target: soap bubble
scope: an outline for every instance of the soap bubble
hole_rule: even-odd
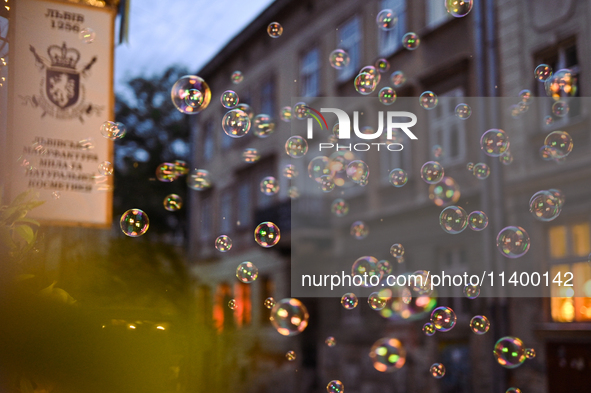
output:
[[[391,74],[391,75],[390,79],[394,87],[394,88],[398,88],[404,85],[407,79],[406,78],[405,74],[401,71],[396,71]]]
[[[287,352],[285,356],[288,361],[294,361],[296,359],[296,355],[294,351],[291,350]]]
[[[388,71],[390,68],[390,63],[384,58],[380,58],[375,62],[374,66],[380,73],[384,73]]]
[[[331,163],[328,157],[323,156],[319,156],[312,159],[308,165],[308,169],[309,177],[315,180],[316,182],[320,182],[322,176],[331,174],[330,163]]]
[[[564,101],[556,101],[552,106],[552,113],[557,117],[562,117],[566,116],[569,112],[569,104]]]
[[[418,35],[413,32],[409,32],[404,35],[402,39],[402,46],[409,50],[414,50],[418,48],[420,44],[420,39]]]
[[[507,389],[505,393],[522,393],[521,389],[514,387],[509,387],[511,388]]]
[[[387,299],[380,296],[379,292],[374,292],[369,295],[368,299],[368,303],[371,308],[375,310],[382,310],[386,305]]]
[[[531,99],[532,95],[531,91],[527,89],[524,89],[520,91],[519,96],[521,100],[521,102],[527,105],[531,104]]]
[[[385,260],[379,260],[377,264],[377,268],[380,275],[380,277],[384,277],[391,273],[392,269],[392,267],[389,261]]]
[[[512,369],[520,366],[525,360],[525,350],[522,342],[519,338],[507,336],[502,338],[497,341],[494,347],[494,355],[498,363],[505,368]]]
[[[497,247],[503,256],[510,258],[517,258],[523,256],[529,250],[530,244],[530,238],[526,231],[522,227],[514,226],[508,226],[500,231],[497,237]]]
[[[145,234],[149,227],[149,219],[146,213],[139,209],[130,209],[125,212],[121,217],[120,222],[120,228],[124,234],[130,237],[137,237]]]
[[[487,333],[490,328],[490,323],[488,319],[484,316],[478,315],[472,318],[470,322],[470,328],[475,334],[480,335]]]
[[[569,155],[573,148],[573,143],[572,139],[568,133],[563,131],[554,131],[547,135],[545,139],[544,144],[549,148],[553,158],[561,158],[565,157]]]
[[[327,388],[326,388],[328,393],[343,393],[344,391],[344,385],[341,381],[337,380],[333,380],[328,383]]]
[[[59,199],[61,196],[61,192],[59,191],[53,191],[52,194],[53,199]]]
[[[338,217],[342,217],[348,214],[349,210],[349,206],[347,202],[343,199],[339,198],[333,201],[331,205],[331,212]]]
[[[439,183],[435,184],[431,184],[429,187],[429,198],[438,206],[445,206],[457,203],[461,195],[459,187],[453,178],[449,177],[443,177]]]
[[[156,170],[155,174],[157,179],[162,182],[171,182],[177,179],[179,175],[177,173],[175,164],[173,163],[164,162],[164,163],[159,164]]]
[[[254,116],[254,112],[250,106],[251,105],[249,105],[245,103],[239,103],[236,107],[235,109],[243,110],[242,111],[247,114],[249,120],[252,120]]]
[[[370,354],[369,355],[375,369],[381,372],[389,372],[396,371],[402,368],[406,361],[406,352],[400,340],[393,338],[381,338],[374,343],[370,350]]]
[[[367,95],[373,92],[377,86],[378,82],[376,76],[373,75],[367,72],[363,72],[356,76],[354,82],[354,86],[357,92],[363,95]]]
[[[526,348],[525,351],[525,355],[526,359],[533,359],[536,357],[536,353],[535,349],[531,348]]]
[[[308,149],[308,143],[303,137],[299,136],[292,136],[286,141],[285,148],[286,152],[290,157],[294,158],[298,158],[302,157],[307,153]]]
[[[403,169],[397,168],[391,171],[389,175],[389,179],[391,184],[396,187],[400,187],[404,186],[407,183],[408,179],[408,175]]]
[[[267,32],[269,36],[273,38],[277,38],[281,36],[283,32],[283,28],[281,24],[277,22],[272,22],[268,25],[267,30]]]
[[[446,10],[453,16],[457,18],[465,17],[471,10],[473,5],[473,0],[446,0],[445,3]]]
[[[106,138],[111,140],[115,140],[120,139],[124,137],[126,133],[126,128],[124,124],[119,122],[105,121],[100,127],[100,131],[102,136]]]
[[[264,302],[264,306],[268,309],[272,309],[275,304],[275,301],[273,297],[267,297]]]
[[[284,336],[293,336],[299,334],[304,331],[308,324],[309,316],[307,309],[302,302],[294,298],[286,298],[276,303],[271,310],[270,320],[272,324],[279,333]]]
[[[206,170],[202,169],[194,169],[187,178],[187,184],[190,188],[195,190],[200,191],[210,188],[212,185],[212,181],[210,173]]]
[[[231,299],[228,303],[228,307],[233,310],[237,308],[237,302],[233,299]]]
[[[431,184],[435,184],[441,181],[444,175],[444,168],[438,162],[434,161],[429,161],[422,165],[421,172],[421,177],[426,183]]]
[[[470,284],[465,286],[463,290],[464,296],[465,296],[470,299],[475,299],[479,296],[480,292],[480,287],[477,285],[470,285]]]
[[[423,333],[428,336],[432,336],[435,334],[436,330],[433,324],[429,322],[425,323],[422,329]]]
[[[263,247],[268,248],[272,247],[278,243],[280,239],[280,231],[277,225],[271,222],[263,222],[256,227],[254,233],[255,241]]]
[[[429,294],[432,292],[431,287],[431,278],[429,272],[422,270],[416,270],[409,279],[411,283],[411,287],[414,292],[420,296]]]
[[[328,347],[334,347],[336,344],[336,339],[334,337],[330,336],[326,338],[325,343]]]
[[[331,52],[329,57],[329,61],[332,67],[336,69],[340,69],[344,68],[348,66],[350,61],[350,58],[347,52],[341,49],[336,49]]]
[[[363,161],[359,160],[355,160],[350,162],[347,166],[346,172],[348,177],[355,183],[360,184],[367,180],[369,176],[369,168],[367,164]]]
[[[284,168],[282,173],[284,177],[289,178],[289,179],[297,177],[299,174],[299,173],[296,167],[292,164],[286,164]]]
[[[565,197],[562,191],[558,189],[549,189],[548,191],[552,193],[558,202],[559,207],[560,207],[561,209],[565,202]]]
[[[182,160],[176,160],[173,162],[174,168],[174,170],[177,176],[178,177],[183,176],[188,174],[189,172],[188,166],[186,162]]]
[[[280,188],[279,183],[274,177],[270,176],[263,178],[260,183],[260,189],[262,193],[268,196],[274,195],[278,192]]]
[[[507,151],[500,156],[499,157],[499,161],[504,165],[510,165],[513,161],[513,156],[510,151]]]
[[[438,379],[442,378],[445,374],[446,370],[444,365],[440,363],[434,363],[430,368],[430,372],[432,376]]]
[[[534,74],[536,79],[540,81],[545,81],[552,76],[552,67],[546,64],[539,64],[535,69]]]
[[[544,82],[547,95],[557,100],[566,97],[574,97],[577,92],[577,75],[572,71],[568,69],[561,69],[555,73]]]
[[[230,250],[232,247],[232,240],[229,236],[225,235],[221,235],[216,238],[215,243],[215,247],[218,251],[222,252],[226,252]]]
[[[484,163],[478,163],[474,165],[473,169],[473,173],[475,177],[481,180],[483,180],[489,177],[490,173],[490,169],[488,165]]]
[[[477,231],[481,231],[485,229],[487,227],[488,223],[488,218],[486,214],[484,212],[480,211],[472,211],[468,217],[468,225],[472,230]]]
[[[549,116],[545,116],[544,120],[544,124],[547,126],[549,126],[553,124],[554,122],[554,120],[552,116],[548,115]]]
[[[324,192],[331,192],[335,187],[335,183],[332,176],[326,175],[322,176],[321,175],[320,186],[321,190]]]
[[[80,40],[81,41],[86,44],[92,43],[96,37],[96,33],[92,28],[86,27],[79,31],[78,36]]]
[[[223,92],[220,98],[221,103],[224,108],[232,108],[239,104],[239,97],[237,93],[231,90],[228,90]]]
[[[101,175],[105,176],[109,176],[113,174],[114,169],[112,163],[108,161],[102,161],[98,166],[98,171]]]
[[[369,229],[367,225],[362,221],[355,221],[351,226],[350,230],[351,236],[358,240],[361,240],[367,237],[369,233]]]
[[[236,276],[241,282],[249,284],[253,282],[257,279],[258,275],[258,269],[252,262],[246,261],[239,264],[236,270]],[[216,241],[216,247],[217,245],[217,239]]]
[[[395,103],[396,99],[397,98],[396,93],[392,88],[388,87],[385,87],[380,90],[378,94],[378,98],[381,103],[385,105],[391,105]]]
[[[537,219],[544,222],[551,221],[558,217],[561,211],[561,207],[557,199],[551,191],[543,190],[535,193],[531,198],[529,204],[530,208],[529,209],[533,216]]]
[[[432,153],[435,158],[441,158],[443,154],[443,148],[439,145],[434,145],[432,149]]]
[[[448,233],[453,234],[457,234],[463,231],[467,227],[468,223],[468,216],[465,210],[458,206],[451,206],[444,208],[440,215],[440,224],[443,230]]]
[[[293,108],[293,113],[296,119],[301,120],[303,120],[310,117],[310,111],[308,108],[307,104],[304,102],[297,102]]]
[[[360,281],[362,284],[362,286],[367,287],[371,286],[371,277],[375,276],[379,276],[379,271],[377,265],[378,261],[375,257],[371,256],[362,256],[355,261],[352,266],[352,271],[351,275],[353,278],[353,282],[355,283],[354,277],[358,276],[362,279]]]
[[[483,134],[481,138],[480,143],[482,149],[487,156],[497,157],[501,155],[508,150],[510,145],[508,137],[504,131],[500,129],[490,129]]]
[[[181,209],[183,204],[182,198],[179,195],[175,194],[169,194],[164,198],[163,203],[164,208],[168,211],[177,211]]]
[[[456,314],[451,308],[442,306],[436,308],[432,311],[430,319],[436,329],[436,330],[444,332],[450,331],[455,325],[457,320]]]
[[[275,128],[275,124],[273,120],[269,115],[265,114],[260,114],[255,117],[254,121],[253,128],[254,135],[260,138],[265,138],[269,136],[274,132]]]
[[[390,249],[390,254],[394,256],[395,257],[399,257],[403,256],[405,251],[403,246],[401,244],[397,243],[396,243],[392,245]]]
[[[239,138],[244,136],[250,131],[251,123],[247,113],[240,109],[232,109],[225,114],[222,120],[222,127],[225,133],[229,136],[233,138]]]
[[[468,162],[470,163],[467,163],[466,167],[468,171],[473,172],[474,164],[472,162]]]
[[[243,80],[243,76],[242,72],[237,70],[238,71],[234,71],[231,75],[231,79],[232,83],[237,84],[241,83]]]
[[[171,98],[174,105],[180,112],[191,115],[199,113],[209,105],[211,98],[211,91],[208,85],[203,79],[198,76],[192,75],[188,75],[180,78],[173,86],[171,90]]]
[[[344,308],[349,310],[353,309],[357,306],[358,302],[358,300],[357,296],[353,293],[345,293],[341,298],[341,303]]]
[[[260,158],[260,155],[257,149],[253,148],[245,148],[242,154],[242,158],[245,163],[253,163],[257,162]]]
[[[437,106],[438,102],[438,98],[436,94],[431,91],[426,91],[421,94],[419,98],[419,102],[422,107],[427,110],[431,110],[435,108]]]
[[[376,19],[376,23],[379,29],[387,31],[394,29],[398,20],[398,15],[390,9],[384,9],[378,13]]]
[[[285,122],[290,122],[292,117],[292,111],[290,106],[286,106],[282,108],[280,115],[280,119]]]

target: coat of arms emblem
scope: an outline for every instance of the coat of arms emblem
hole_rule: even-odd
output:
[[[79,118],[82,123],[85,116],[89,116],[93,113],[100,115],[102,108],[85,102],[84,89],[81,79],[88,76],[92,66],[97,60],[95,56],[83,68],[77,69],[81,56],[78,50],[67,46],[65,42],[61,45],[50,45],[47,50],[49,60],[39,55],[34,47],[30,45],[36,64],[40,71],[45,70],[45,76],[41,82],[41,90],[39,95],[20,97],[25,105],[29,104],[43,109],[42,117],[48,114],[61,119]]]

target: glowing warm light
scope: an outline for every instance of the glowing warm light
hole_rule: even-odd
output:
[[[161,330],[165,330],[165,327],[159,325],[159,326],[156,327],[156,329]]]

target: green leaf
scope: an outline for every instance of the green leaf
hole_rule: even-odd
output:
[[[5,226],[0,226],[0,241],[6,244],[11,250],[16,248],[16,245],[11,236],[11,234],[9,228]]]
[[[34,243],[35,238],[35,234],[31,227],[27,225],[17,225],[15,229],[18,235],[30,245]]]
[[[15,223],[27,223],[33,225],[40,226],[40,223],[36,220],[28,218],[20,218],[16,220]]]

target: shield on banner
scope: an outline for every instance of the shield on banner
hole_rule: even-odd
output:
[[[47,98],[54,104],[60,108],[64,109],[73,105],[79,100],[80,80],[80,74],[75,69],[56,67],[51,67],[46,69],[46,90]]]

